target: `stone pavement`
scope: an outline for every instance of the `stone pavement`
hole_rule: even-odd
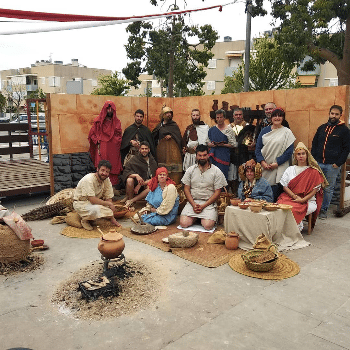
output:
[[[99,258],[97,247],[98,239],[75,239],[59,235],[62,225],[50,225],[49,220],[30,222],[35,237],[44,239],[51,248],[43,253],[46,263],[36,271],[6,277],[0,275],[0,349],[27,348],[36,350],[77,349],[165,350],[186,349],[214,350],[229,349],[299,350],[350,349],[350,249],[349,232],[350,214],[342,218],[329,217],[326,221],[319,220],[312,235],[304,237],[311,243],[310,247],[285,253],[302,267],[300,275],[280,281],[268,281],[246,277],[235,272],[227,265],[212,269],[203,267],[139,242],[124,238],[126,245],[124,253],[127,258],[151,260],[166,277],[161,298],[148,309],[133,314],[101,321],[89,321],[77,320],[57,311],[50,303],[50,298],[58,283],[68,278],[71,273]],[[44,202],[44,196],[3,201],[3,205],[21,214]]]

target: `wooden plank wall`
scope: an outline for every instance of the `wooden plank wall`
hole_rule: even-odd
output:
[[[338,87],[314,88],[290,90],[281,90],[220,95],[187,97],[170,99],[170,98],[125,97],[82,95],[69,95],[51,94],[48,99],[52,132],[52,154],[62,154],[88,151],[88,146],[87,136],[93,121],[98,115],[105,101],[110,98],[116,105],[118,116],[124,129],[134,122],[133,115],[136,109],[142,108],[146,114],[145,123],[152,130],[159,121],[159,113],[164,104],[174,109],[174,119],[179,125],[182,132],[191,121],[190,116],[192,108],[200,108],[203,120],[211,126],[213,122],[208,115],[212,109],[213,100],[218,99],[220,108],[222,101],[227,101],[231,105],[237,105],[254,109],[259,105],[272,101],[285,110],[287,119],[296,138],[296,142],[302,141],[310,147],[313,136],[318,126],[327,121],[329,108],[333,104],[341,105],[344,109],[344,116],[349,116],[349,86],[340,86]],[[345,118],[347,123],[349,118]]]

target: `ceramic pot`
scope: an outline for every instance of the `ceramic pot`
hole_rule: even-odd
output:
[[[103,256],[108,259],[113,259],[118,257],[123,251],[125,247],[125,243],[123,240],[123,236],[119,233],[114,230],[111,230],[106,234],[102,236],[100,241],[98,245],[98,249]]]
[[[225,245],[227,249],[231,250],[235,250],[238,248],[239,240],[239,236],[237,233],[233,232],[229,233],[228,233],[225,240]]]

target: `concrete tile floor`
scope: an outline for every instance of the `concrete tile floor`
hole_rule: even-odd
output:
[[[50,225],[49,220],[30,222],[34,235],[45,240],[51,249],[44,252],[45,262],[41,269],[29,273],[6,277],[0,275],[0,349],[6,349],[20,347],[38,350],[45,349],[148,349],[152,350],[163,349],[169,350],[182,349],[266,349],[329,350],[350,349],[350,268],[349,259],[350,249],[349,232],[350,214],[342,218],[329,217],[326,221],[319,221],[312,235],[304,237],[313,244],[306,248],[285,253],[292,259],[298,262],[301,267],[300,275],[281,281],[267,281],[246,277],[235,272],[227,265],[214,269],[209,269],[184,260],[176,256],[132,240],[125,238],[126,245],[125,254],[127,258],[151,261],[165,277],[162,297],[149,308],[132,314],[101,321],[88,321],[76,320],[55,309],[50,303],[50,298],[58,283],[80,268],[99,258],[97,247],[98,239],[72,239],[59,234],[63,225]],[[6,200],[1,203],[9,208],[16,207],[16,211],[21,214],[45,202],[45,196],[34,196],[29,198],[17,198],[13,200]]]

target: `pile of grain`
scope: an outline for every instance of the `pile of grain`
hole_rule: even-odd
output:
[[[159,297],[164,286],[164,276],[151,264],[136,262],[138,261],[128,260],[125,267],[125,275],[123,280],[117,280],[120,291],[118,296],[109,298],[100,297],[96,300],[87,301],[81,297],[81,293],[78,289],[78,283],[89,279],[94,280],[101,276],[103,269],[103,263],[98,261],[94,262],[78,271],[60,285],[54,294],[51,300],[58,307],[59,311],[78,319],[98,320],[117,317],[125,314],[129,314],[149,307],[156,302]]]

